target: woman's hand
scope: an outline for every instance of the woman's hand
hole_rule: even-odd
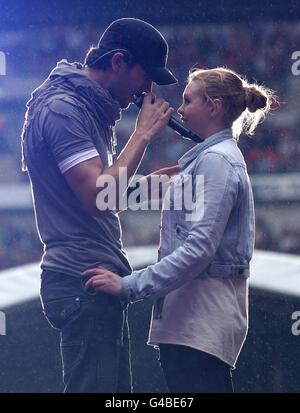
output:
[[[125,294],[123,288],[122,277],[108,270],[103,267],[97,267],[84,271],[82,275],[88,279],[85,285],[85,290],[92,293],[103,292],[116,296],[124,296]]]
[[[158,170],[153,172],[149,175],[146,177],[150,177],[153,175],[168,175],[169,178],[173,177],[172,176],[177,174],[180,170],[180,169],[179,165],[173,165],[173,166],[162,168]]]

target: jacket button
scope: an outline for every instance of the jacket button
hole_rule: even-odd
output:
[[[180,233],[180,228],[178,227],[176,227],[176,233]]]

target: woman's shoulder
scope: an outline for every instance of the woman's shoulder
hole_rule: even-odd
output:
[[[202,153],[203,158],[208,157],[212,160],[210,161],[218,162],[219,159],[222,158],[226,161],[233,166],[241,166],[245,167],[245,161],[242,153],[239,148],[235,139],[229,139],[212,146],[206,150]]]

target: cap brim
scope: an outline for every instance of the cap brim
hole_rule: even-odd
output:
[[[154,68],[150,70],[148,70],[149,76],[151,77],[152,81],[159,85],[168,85],[177,83],[178,81],[175,77],[167,68],[163,67],[158,67],[160,68]]]

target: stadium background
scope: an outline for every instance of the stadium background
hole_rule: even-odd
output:
[[[35,227],[29,185],[27,175],[21,171],[20,136],[26,103],[32,90],[42,82],[59,59],[65,58],[71,61],[82,61],[90,45],[95,44],[106,25],[116,18],[129,16],[142,18],[158,26],[165,35],[170,45],[169,64],[179,80],[179,85],[156,88],[156,92],[168,100],[175,108],[179,107],[188,69],[196,63],[202,67],[226,66],[246,75],[250,81],[255,80],[275,90],[279,98],[279,106],[264,124],[260,125],[254,138],[241,137],[241,148],[245,156],[253,185],[256,205],[256,249],[300,255],[300,225],[299,214],[300,192],[300,143],[299,138],[300,116],[300,77],[292,73],[292,53],[300,49],[300,4],[296,1],[254,1],[250,2],[226,0],[212,2],[206,1],[123,1],[119,0],[85,1],[6,1],[0,0],[0,50],[6,61],[6,75],[0,76],[0,270],[37,261],[41,258],[42,251]],[[125,247],[144,246],[157,244],[159,229],[159,212],[127,212],[121,214]],[[166,130],[150,145],[139,171],[144,174],[164,166],[171,165],[191,146],[190,142],[183,140],[170,130]],[[119,152],[134,128],[134,121],[137,111],[132,107],[123,114],[123,118],[117,128]]]

